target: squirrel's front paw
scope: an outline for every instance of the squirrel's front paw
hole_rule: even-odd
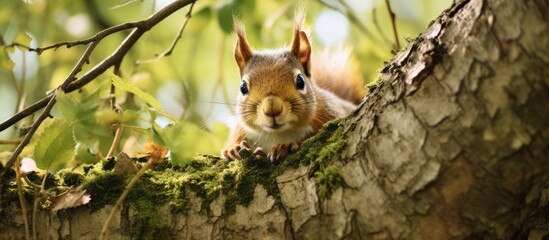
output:
[[[274,147],[271,150],[267,156],[267,158],[271,160],[270,161],[274,163],[278,163],[291,153],[295,152],[299,149],[299,145],[295,142],[291,142],[291,143],[282,144],[278,144]]]
[[[233,160],[236,159],[240,159],[240,157],[239,153],[241,149],[250,149],[249,145],[246,140],[242,140],[239,144],[233,144],[232,146],[228,146],[224,148],[221,152],[221,155],[226,158],[229,159]]]

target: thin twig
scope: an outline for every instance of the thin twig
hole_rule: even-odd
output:
[[[345,16],[356,26],[357,26],[360,31],[374,41],[378,41],[378,40],[370,31],[359,19],[354,12],[351,7],[344,2],[345,1],[340,0],[336,1],[345,9],[342,9],[329,3],[324,0],[319,0],[319,2],[328,8],[329,8],[338,12],[339,12]]]
[[[50,114],[50,112],[54,105],[56,101],[55,97],[55,93],[54,93],[51,98],[46,107],[43,111],[42,113],[33,124],[25,136],[23,140],[16,148],[6,165],[6,169],[10,168],[14,163],[17,159],[20,153],[21,153],[25,146],[29,144],[32,137],[40,125]]]
[[[118,147],[119,146],[123,131],[124,126],[117,126],[114,139],[113,138],[113,143],[112,143],[108,153],[107,154],[106,159],[110,158],[114,156],[115,152]]]
[[[19,43],[15,42],[8,44],[1,44],[1,47],[7,48],[14,47],[18,47],[26,49],[30,51],[32,51],[30,50],[34,48],[30,48],[32,47]]]
[[[20,105],[23,101],[22,102],[23,97],[21,93],[23,92],[22,90],[22,86],[20,86],[17,84],[17,80],[13,70],[10,70],[9,73],[9,77],[13,85],[15,92],[17,92],[17,100],[16,105],[15,112],[18,112],[20,108],[19,109]],[[5,43],[6,44],[4,39],[2,33],[0,33],[0,45],[5,46]],[[2,48],[2,50],[7,57],[8,55],[8,59],[11,61],[9,58],[8,51],[7,53],[6,47],[9,46],[10,45],[6,45],[7,46]]]
[[[34,201],[33,205],[32,222],[32,232],[33,240],[37,240],[37,229],[36,231],[37,223],[36,224],[38,209],[40,201],[42,201],[41,192],[41,191],[35,193]]]
[[[40,47],[36,48],[32,48],[25,46],[21,46],[26,48],[30,51],[35,51],[38,55],[47,50],[52,49],[56,49],[63,46],[70,48],[74,46],[81,45],[86,45],[90,43],[100,41],[104,38],[118,32],[130,29],[137,28],[141,28],[146,27],[147,23],[144,21],[137,21],[133,22],[130,22],[117,25],[103,30],[97,33],[93,36],[89,38],[80,40],[59,42],[52,45],[40,48]]]
[[[19,164],[16,164],[15,170],[16,172],[16,178],[17,190],[22,212],[24,224],[25,226],[25,235],[27,240],[31,239],[30,238],[30,230],[28,218],[28,206],[23,194],[23,190],[22,186],[21,177],[22,176]]]
[[[22,174],[23,178],[28,185],[34,188],[39,189],[41,188],[41,186],[37,184],[36,184],[29,179],[27,175],[28,174]]]
[[[165,51],[161,53],[157,53],[154,58],[145,60],[136,60],[135,65],[145,64],[154,62],[164,57],[170,56],[175,48],[175,47],[180,39],[181,39],[183,32],[186,27],[188,22],[192,16],[192,11],[194,6],[196,2],[193,2],[190,7],[185,17],[186,18],[176,37],[174,39],[172,43],[170,48]]]
[[[138,179],[148,170],[152,168],[153,164],[153,162],[149,160],[139,171],[131,180],[125,188],[124,192],[122,194],[118,199],[116,203],[108,217],[102,228],[101,235],[100,233],[100,238],[101,240],[105,240],[108,238],[109,230],[108,228],[114,217],[114,216],[125,200],[127,196],[133,187],[137,182]]]
[[[82,87],[103,73],[116,63],[121,61],[126,54],[142,35],[164,19],[183,7],[196,1],[197,0],[178,0],[160,10],[145,20],[139,22],[140,24],[132,31],[115,52],[94,67],[77,80],[72,81],[63,89],[66,94]],[[18,113],[1,123],[0,124],[0,131],[4,130],[26,117],[44,107],[52,100],[54,94],[50,94]],[[58,47],[64,45],[61,42]],[[55,48],[55,44],[49,47]],[[8,169],[13,163],[12,161],[11,165],[7,165]]]
[[[372,10],[372,21],[376,29],[380,34],[380,35],[383,39],[385,42],[389,42],[389,40],[388,38],[382,30],[377,19],[377,2],[374,0],[372,4],[374,6]]]
[[[0,145],[16,145],[20,143],[21,143],[21,139],[17,139],[15,140],[0,140]]]
[[[45,107],[47,104],[51,99],[53,95],[53,94],[50,93],[45,97],[23,110],[17,113],[11,117],[0,124],[0,132],[4,130],[13,125],[22,119],[28,116]]]
[[[393,32],[395,40],[395,53],[401,48],[400,45],[397,31],[396,26],[395,15],[391,8],[389,0],[385,0],[390,17],[390,18],[392,25]]]
[[[40,186],[40,190],[37,192],[35,192],[35,197],[33,207],[32,226],[32,231],[33,239],[35,240],[39,239],[37,237],[37,232],[36,228],[37,226],[36,221],[38,212],[38,208],[40,203],[45,196],[46,192],[45,189],[45,185],[48,174],[47,170],[43,176],[42,181],[42,182]]]
[[[83,65],[89,62],[89,59],[92,53],[95,48],[99,43],[100,42],[92,42],[88,47],[79,60],[62,84],[58,87],[62,90],[65,90],[68,85],[73,81],[76,79],[76,74],[83,70],[82,69]]]

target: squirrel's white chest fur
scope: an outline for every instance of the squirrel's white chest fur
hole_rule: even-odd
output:
[[[313,130],[313,128],[309,126],[295,129],[292,129],[281,132],[268,132],[260,130],[245,131],[245,137],[252,148],[253,151],[255,148],[260,147],[267,151],[268,151],[272,148],[278,144],[282,144],[294,142],[300,142],[308,136]]]

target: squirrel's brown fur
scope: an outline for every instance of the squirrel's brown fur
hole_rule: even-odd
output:
[[[265,154],[266,150],[271,161],[279,161],[288,154],[298,149],[302,141],[316,134],[321,127],[328,121],[347,115],[361,100],[364,94],[361,77],[354,63],[349,59],[350,51],[341,49],[330,55],[326,52],[317,55],[311,60],[311,46],[307,35],[301,28],[303,14],[297,14],[292,43],[290,49],[278,49],[258,51],[254,52],[246,40],[244,28],[240,22],[236,21],[234,26],[237,37],[237,42],[235,48],[235,59],[238,66],[242,80],[236,109],[239,119],[236,127],[229,138],[226,146],[222,151],[222,156],[233,159],[239,158],[239,149],[244,148],[253,148],[255,154]]]

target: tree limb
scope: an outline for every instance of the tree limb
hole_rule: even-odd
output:
[[[146,60],[140,60],[136,61],[135,65],[137,65],[145,63],[149,63],[154,62],[164,57],[169,56],[171,55],[175,47],[182,36],[182,34],[187,25],[188,22],[192,16],[192,11],[194,6],[196,2],[193,2],[190,7],[185,17],[186,18],[177,35],[174,39],[172,43],[170,48],[163,52],[159,54],[155,54],[155,58],[150,59]]]
[[[86,63],[94,48],[104,36],[105,32],[111,34],[117,31],[112,30],[126,29],[126,25],[122,24],[109,29],[109,31],[105,30],[95,35],[99,39],[93,40],[83,40],[79,42],[89,41],[93,43],[88,48],[79,61],[65,80],[55,91],[63,90],[66,94],[82,87],[100,75],[112,66],[121,62],[126,54],[142,35],[158,23],[178,10],[191,3],[193,3],[197,0],[180,0],[172,3],[151,16],[145,20],[126,24],[135,25],[135,28],[119,47],[115,52],[94,67],[80,78],[76,79],[76,74],[81,71],[84,63]],[[6,165],[6,169],[9,169],[13,164],[25,146],[29,143],[31,138],[45,118],[49,116],[49,114],[55,103],[55,92],[22,111],[0,124],[0,132],[27,116],[46,106],[39,118],[35,121],[23,140],[17,147]],[[70,46],[62,42],[60,46]]]
[[[62,89],[66,94],[82,87],[100,75],[117,62],[122,60],[129,50],[145,32],[149,30],[154,26],[178,10],[196,1],[197,0],[178,0],[165,7],[145,20],[126,24],[132,25],[135,28],[115,52],[98,64],[92,69],[78,79],[71,81]],[[24,118],[46,106],[51,99],[53,95],[50,94],[23,110],[14,115],[0,124],[0,131],[2,131],[13,125]],[[76,44],[85,44],[95,41],[100,41],[100,39],[104,38],[103,34],[109,33],[111,34],[122,30],[129,29],[125,23],[100,32],[91,38],[79,41],[58,43],[48,47],[36,49],[36,52],[45,50],[50,48],[54,48],[62,46],[73,46]],[[67,79],[74,77],[75,74],[71,74]]]

